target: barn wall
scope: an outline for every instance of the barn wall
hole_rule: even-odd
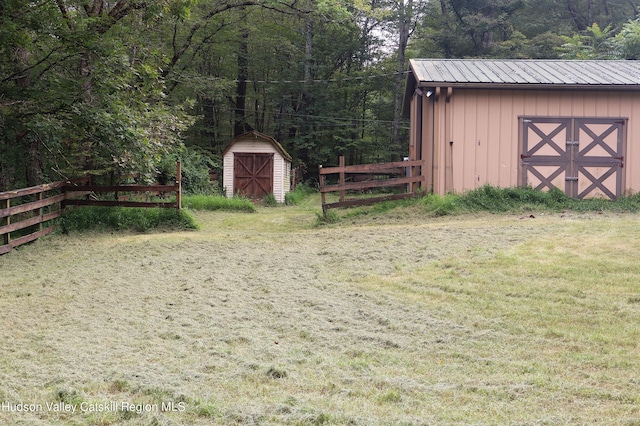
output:
[[[223,159],[223,183],[226,195],[229,198],[233,197],[234,191],[233,185],[234,177],[233,166],[234,168],[234,153],[274,153],[274,175],[273,190],[274,196],[278,202],[284,202],[285,193],[289,191],[290,181],[288,176],[290,173],[290,164],[271,143],[262,140],[252,136],[245,139],[237,140],[231,148],[226,153]]]
[[[640,140],[640,127],[636,121],[640,118],[640,94],[631,92],[524,90],[489,90],[456,88],[453,92],[448,103],[442,94],[435,102],[431,97],[414,98],[414,102],[423,102],[422,146],[423,157],[432,167],[434,192],[443,194],[450,191],[463,192],[488,183],[495,186],[506,187],[517,186],[520,163],[519,140],[519,116],[595,117],[628,118],[627,135],[627,148],[624,167],[627,193],[640,191],[640,147],[636,141]],[[433,120],[432,125],[426,125],[426,120]],[[431,151],[434,160],[428,158]],[[430,137],[434,141],[430,147]],[[418,109],[412,108],[412,114]]]

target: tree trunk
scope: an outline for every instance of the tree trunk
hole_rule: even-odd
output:
[[[402,118],[403,86],[405,66],[405,55],[410,35],[410,24],[413,17],[413,0],[401,0],[399,4],[399,32],[397,58],[397,74],[395,78],[394,91],[394,111],[392,127],[392,147],[399,147],[401,141],[400,132],[400,126]]]
[[[248,75],[248,44],[249,30],[245,25],[241,30],[239,48],[237,60],[238,74],[238,81],[236,89],[235,109],[234,120],[234,137],[241,135],[249,130],[245,115],[246,105],[247,83]]]

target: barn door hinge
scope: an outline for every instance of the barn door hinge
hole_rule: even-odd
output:
[[[568,141],[570,140],[566,141],[566,145],[573,145],[577,146],[579,145],[579,141]]]
[[[566,176],[565,181],[578,181],[578,177],[567,177]]]

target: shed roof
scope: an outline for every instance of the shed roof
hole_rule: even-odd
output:
[[[284,158],[290,162],[292,161],[292,158],[282,146],[282,145],[273,138],[269,136],[255,130],[253,130],[236,137],[230,142],[223,152],[223,157],[227,153],[236,142],[242,139],[253,136],[255,139],[259,139],[272,144],[275,148]]]

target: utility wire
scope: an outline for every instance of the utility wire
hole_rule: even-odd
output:
[[[177,77],[181,77],[184,79],[198,79],[208,81],[230,82],[235,83],[244,82],[250,84],[293,84],[316,83],[327,83],[349,81],[357,81],[408,74],[411,71],[405,71],[398,73],[399,72],[363,76],[327,79],[297,80],[241,80],[235,79],[231,80],[218,77],[211,77],[196,75],[198,76],[179,74],[173,78],[169,78],[170,81],[185,82]]]

